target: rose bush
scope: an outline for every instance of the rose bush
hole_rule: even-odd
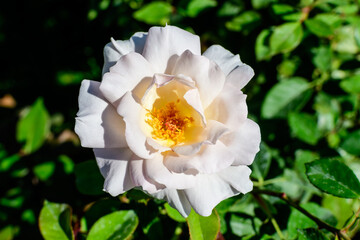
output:
[[[213,208],[222,200],[240,193],[244,194],[252,190],[252,183],[249,178],[251,171],[248,166],[252,163],[256,154],[259,150],[260,132],[258,125],[247,117],[246,96],[240,91],[254,75],[252,68],[241,62],[239,55],[234,55],[219,45],[210,46],[201,56],[199,37],[174,26],[151,27],[148,33],[136,33],[128,41],[112,41],[104,47],[104,62],[102,82],[82,80],[79,97],[79,109],[76,120],[75,131],[79,136],[83,147],[93,148],[99,168],[105,179],[104,190],[114,196],[136,187],[157,198],[166,200],[185,217],[190,213],[191,207],[200,215],[207,216],[211,214]]]

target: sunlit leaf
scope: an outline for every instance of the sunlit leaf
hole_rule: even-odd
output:
[[[288,118],[289,124],[290,127],[292,132],[296,137],[309,144],[314,145],[318,142],[320,135],[320,134],[317,127],[317,123],[315,117],[309,114],[305,113],[290,113]]]
[[[262,106],[261,113],[264,118],[286,117],[286,113],[290,110],[299,109],[301,108],[301,104],[297,100],[307,100],[304,96],[305,91],[309,89],[309,85],[307,81],[301,78],[290,78],[292,79],[282,81],[273,86],[267,94],[264,101]]]
[[[360,183],[355,175],[352,170],[343,163],[337,160],[333,159],[322,159],[305,164],[306,168],[306,172],[307,176],[312,184],[321,190],[332,195],[345,198],[358,198],[360,195]]]
[[[144,22],[148,24],[157,24],[164,25],[167,23],[169,23],[169,19],[172,12],[172,5],[166,2],[155,1],[148,4],[144,6],[140,9],[136,11],[133,15],[134,18],[139,21]]]
[[[350,77],[341,81],[340,83],[340,87],[345,91],[349,93],[360,93],[360,75],[356,75],[351,77]]]
[[[139,222],[138,218],[134,211],[131,210],[127,211],[120,211],[114,212],[104,216],[97,221],[95,223],[90,230],[88,235],[87,240],[96,240],[100,239],[104,240],[117,239],[130,239],[137,226]]]
[[[164,206],[169,217],[178,222],[186,222],[186,220],[177,210],[173,208],[167,203],[165,203]]]
[[[220,230],[220,222],[219,217],[215,209],[210,216],[206,217],[199,215],[193,210],[192,210],[188,217],[189,218],[186,218],[189,228],[190,234],[190,239],[193,240],[215,240]]]
[[[19,142],[26,142],[22,150],[26,153],[31,153],[35,151],[40,148],[50,132],[50,118],[48,113],[44,105],[42,98],[38,98],[28,111],[19,121],[17,125],[17,132],[16,137]]]
[[[302,27],[300,22],[288,22],[290,23],[285,23],[275,28],[275,29],[270,38],[270,48],[273,54],[290,52],[291,51],[299,45],[301,41],[303,36],[303,32]]]
[[[61,204],[45,201],[40,213],[39,220],[39,224],[40,230],[42,235],[45,240],[51,240],[55,239],[62,240],[73,240],[74,237],[71,225],[71,208],[66,204]]]
[[[309,31],[316,35],[320,37],[327,37],[333,34],[333,32],[331,28],[327,23],[322,21],[318,19],[309,19],[305,21],[305,25]]]

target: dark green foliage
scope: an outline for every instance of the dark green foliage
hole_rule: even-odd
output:
[[[342,232],[353,239],[359,238],[359,227],[360,157],[360,0],[223,0],[159,1],[133,0],[41,1],[4,1],[0,10],[0,42],[2,70],[0,88],[0,239],[168,239],[239,239],[329,239],[343,239]],[[193,212],[186,220],[166,203],[151,198],[139,190],[134,189],[115,198],[102,191],[103,180],[90,149],[82,148],[73,130],[77,109],[78,90],[82,79],[100,80],[103,61],[103,47],[113,37],[120,40],[128,39],[133,33],[148,30],[151,25],[177,25],[200,36],[203,50],[214,44],[218,44],[241,56],[242,61],[250,65],[255,71],[255,78],[242,90],[247,96],[249,116],[260,125],[262,136],[261,149],[251,167],[255,191],[246,195],[239,195],[225,200],[218,205],[209,218],[202,217]],[[318,218],[314,220],[286,202],[288,196],[300,208]],[[344,229],[341,233],[331,228]],[[268,194],[274,191],[285,194]]]

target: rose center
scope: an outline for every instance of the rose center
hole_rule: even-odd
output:
[[[191,127],[194,121],[193,117],[185,116],[180,112],[179,108],[179,104],[180,100],[179,99],[175,102],[170,102],[161,108],[157,109],[154,107],[150,112],[149,109],[147,114],[146,112],[146,118],[145,122],[153,128],[151,133],[153,138],[159,140],[164,141],[166,146],[173,146],[184,141],[185,137],[184,135],[186,128]]]

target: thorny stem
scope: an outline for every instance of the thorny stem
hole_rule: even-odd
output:
[[[313,215],[289,198],[285,193],[272,191],[270,190],[260,190],[258,189],[253,191],[254,196],[255,196],[259,194],[263,194],[276,197],[279,198],[287,203],[291,206],[293,207],[315,222],[316,222],[319,227],[319,228],[323,228],[326,229],[331,232],[340,237],[340,239],[350,240],[350,238],[342,231],[332,226]]]

